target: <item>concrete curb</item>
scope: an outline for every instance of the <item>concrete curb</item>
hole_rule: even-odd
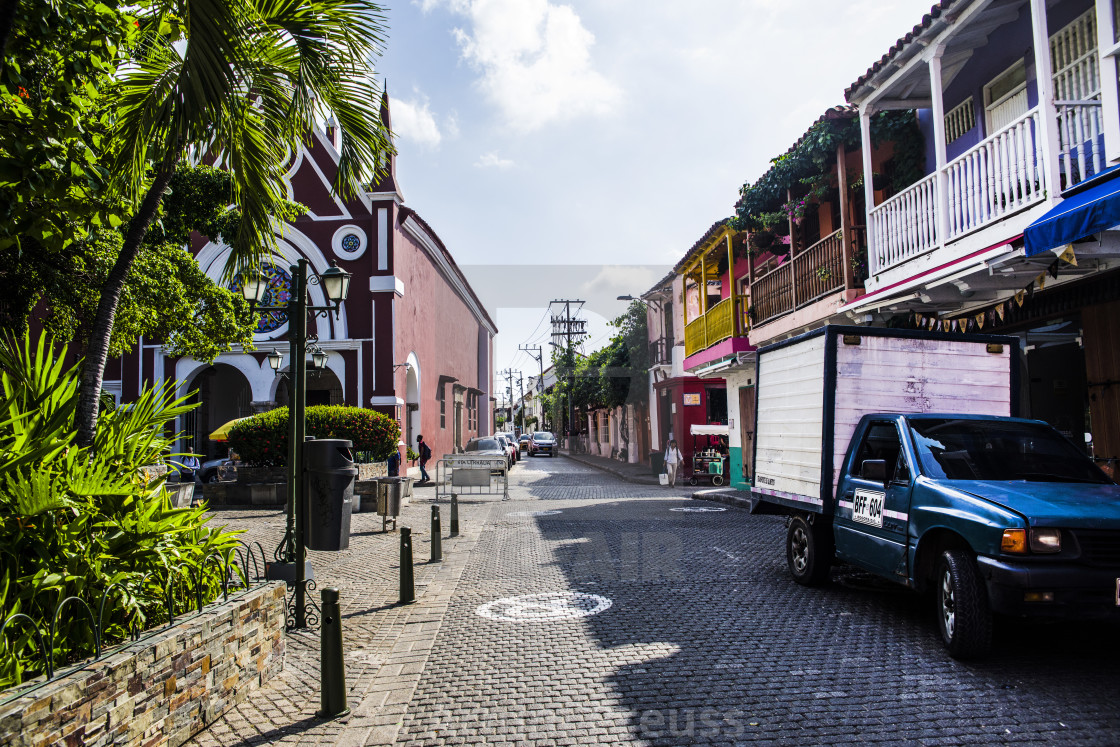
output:
[[[578,463],[588,466],[613,475],[625,481],[633,484],[652,485],[660,485],[660,480],[653,476],[645,477],[630,474],[622,470],[605,465],[589,460],[582,459],[579,455],[574,455],[561,451],[557,451],[560,455]]]
[[[710,489],[698,491],[692,494],[692,500],[703,500],[717,502],[753,511],[754,507],[754,502],[745,492],[734,489],[724,488],[720,489]]]

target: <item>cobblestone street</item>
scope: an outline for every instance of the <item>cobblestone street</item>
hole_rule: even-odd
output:
[[[400,522],[414,528],[418,602],[398,607],[398,534],[381,534],[379,516],[355,514],[349,551],[311,554],[319,586],[341,589],[351,716],[332,722],[318,721],[318,634],[292,635],[285,672],[196,738],[197,745],[290,744],[734,744],[748,742],[791,744],[915,743],[920,744],[1116,744],[1120,739],[1120,665],[1115,626],[997,622],[997,648],[989,659],[967,665],[949,658],[940,642],[930,600],[842,568],[823,590],[794,585],[785,567],[783,520],[691,498],[691,489],[631,484],[565,458],[524,460],[513,471],[510,502],[487,496],[462,502],[460,538],[447,539],[447,508],[443,506],[444,562],[429,563],[428,525],[433,488],[420,489]],[[283,514],[275,511],[222,511],[214,521],[245,529],[271,553],[283,531]]]

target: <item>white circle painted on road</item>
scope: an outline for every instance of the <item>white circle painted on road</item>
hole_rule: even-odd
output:
[[[525,517],[548,516],[561,514],[562,510],[539,510],[537,511],[527,511],[508,513],[507,516],[518,517]]]
[[[680,512],[722,512],[727,510],[726,508],[718,507],[678,507],[674,508],[670,508],[669,511]]]
[[[602,596],[577,592],[550,592],[505,598],[486,603],[475,609],[478,615],[494,620],[508,622],[531,622],[581,618],[602,612],[612,606],[612,601]]]

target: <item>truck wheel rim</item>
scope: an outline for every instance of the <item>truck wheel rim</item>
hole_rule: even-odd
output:
[[[795,569],[798,573],[803,573],[808,563],[808,542],[804,528],[798,527],[794,530],[791,543],[793,564]]]
[[[952,640],[955,630],[955,600],[954,587],[951,574],[947,568],[942,575],[940,594],[941,598],[942,616],[946,636]]]

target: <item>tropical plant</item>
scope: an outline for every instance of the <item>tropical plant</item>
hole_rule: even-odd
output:
[[[160,478],[148,482],[139,468],[166,460],[175,441],[167,426],[194,406],[175,396],[175,382],[143,391],[135,402],[103,413],[91,448],[77,447],[74,423],[80,382],[79,365],[67,366],[65,347],[56,351],[45,334],[33,345],[28,334],[19,341],[6,337],[0,345],[0,620],[21,612],[34,622],[13,624],[0,642],[0,687],[16,684],[43,671],[34,630],[43,634],[53,661],[59,665],[93,653],[93,631],[78,602],[69,604],[60,612],[53,642],[46,633],[61,601],[74,596],[94,610],[107,598],[103,645],[168,619],[168,603],[181,612],[192,602],[195,585],[211,600],[221,588],[224,561],[236,542],[235,535],[208,527],[206,508],[173,509]]]
[[[272,216],[284,197],[283,168],[292,150],[309,135],[317,120],[333,114],[341,131],[340,159],[332,187],[347,199],[386,162],[391,145],[380,115],[372,61],[384,41],[385,16],[380,6],[369,0],[153,0],[135,6],[137,33],[125,48],[127,59],[103,97],[111,115],[112,171],[121,177],[115,184],[133,212],[118,255],[104,282],[88,343],[78,415],[79,443],[92,443],[98,412],[97,402],[121,292],[176,169],[190,149],[219,157],[218,165],[232,175],[231,200],[243,213],[236,234],[222,237],[235,249],[230,274],[255,263],[276,244]]]
[[[385,461],[398,446],[400,438],[400,427],[396,420],[387,415],[369,409],[341,406],[313,406],[306,409],[306,435],[318,438],[346,439],[352,441],[354,451],[369,453],[374,461]],[[282,407],[241,420],[231,428],[228,443],[247,465],[269,467],[286,465],[288,461],[289,439],[289,409]]]

